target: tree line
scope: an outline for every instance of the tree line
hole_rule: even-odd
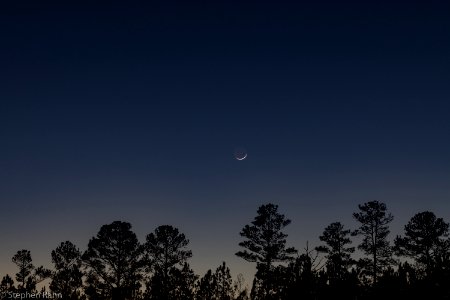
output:
[[[359,226],[352,231],[337,221],[326,226],[319,237],[320,245],[310,249],[308,245],[301,251],[288,245],[285,229],[292,221],[279,212],[277,205],[271,203],[260,206],[253,221],[243,227],[240,233],[242,240],[239,245],[242,249],[235,254],[244,260],[255,264],[256,272],[250,289],[248,289],[241,274],[233,281],[229,267],[224,262],[214,270],[209,270],[202,276],[196,275],[188,263],[193,253],[189,248],[189,239],[175,227],[168,225],[160,226],[146,236],[145,242],[140,243],[129,222],[116,221],[102,226],[96,235],[89,240],[87,250],[83,252],[70,241],[61,242],[51,253],[52,269],[34,266],[30,251],[25,249],[17,251],[12,260],[18,270],[14,277],[5,274],[0,283],[0,294],[3,299],[10,299],[14,292],[23,298],[37,292],[39,283],[49,279],[49,284],[39,290],[41,294],[48,290],[64,299],[71,300],[278,300],[304,299],[308,300],[329,299],[367,300],[372,299],[450,299],[450,249],[449,224],[428,210],[414,215],[404,227],[404,233],[395,237],[391,244],[389,224],[394,220],[383,202],[371,201],[359,205],[353,216]],[[357,246],[352,244],[355,237],[359,242]]]

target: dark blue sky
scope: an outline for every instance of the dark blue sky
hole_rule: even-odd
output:
[[[253,218],[260,203],[275,202],[293,222],[289,229],[291,244],[302,249],[308,239],[313,245],[325,226],[339,219],[349,227],[357,226],[350,217],[358,204],[375,199],[386,202],[395,217],[393,229],[395,235],[414,213],[427,208],[450,221],[450,4],[446,1],[360,1],[340,3],[336,1],[292,2],[275,1],[175,2],[70,4],[59,2],[45,4],[14,1],[0,7],[0,242],[0,275],[14,271],[9,259],[20,248],[30,249],[38,264],[49,264],[51,251],[61,241],[70,239],[83,249],[101,225],[119,219],[131,222],[141,238],[160,224],[176,225],[189,236],[194,253],[193,266],[201,273],[227,260],[235,272],[253,273],[253,266],[235,257],[240,229]],[[247,147],[249,158],[239,162],[232,158],[236,146]]]

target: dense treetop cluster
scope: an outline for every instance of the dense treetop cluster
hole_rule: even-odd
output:
[[[360,205],[353,216],[360,226],[354,230],[347,229],[341,222],[334,222],[326,226],[320,238],[321,244],[313,249],[306,248],[301,252],[288,245],[288,236],[283,230],[292,222],[278,211],[278,206],[270,203],[259,207],[255,218],[240,231],[242,240],[238,245],[243,249],[235,255],[256,265],[256,273],[250,288],[246,285],[241,274],[233,281],[229,267],[224,262],[214,270],[209,270],[202,276],[196,275],[188,263],[192,255],[187,237],[176,228],[169,225],[162,225],[146,236],[145,243],[139,242],[129,223],[118,221],[102,226],[96,236],[90,239],[87,250],[83,252],[69,241],[63,242],[51,252],[53,268],[34,267],[29,249],[20,250],[11,258],[18,270],[14,276],[5,275],[0,283],[0,299],[9,299],[12,293],[40,293],[48,291],[68,300],[222,300],[359,299],[450,299],[450,251],[449,224],[429,211],[420,212],[413,216],[404,227],[404,233],[395,237],[391,244],[389,226],[393,219],[385,204],[378,201],[371,201]],[[352,245],[354,236],[360,236],[360,245]],[[37,285],[42,282],[50,282],[38,291]],[[358,249],[360,253],[357,260],[355,253]]]

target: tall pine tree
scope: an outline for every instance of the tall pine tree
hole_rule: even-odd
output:
[[[359,228],[352,234],[362,236],[362,241],[358,248],[364,252],[369,257],[360,261],[362,266],[363,270],[368,271],[373,283],[376,284],[379,275],[382,273],[383,269],[390,265],[393,261],[392,256],[392,249],[388,240],[388,236],[390,232],[389,225],[393,220],[393,216],[387,212],[386,204],[374,200],[358,206],[359,208],[358,212],[353,213],[353,216],[360,224]]]
[[[257,215],[251,223],[251,225],[245,225],[239,234],[246,239],[238,244],[245,249],[236,253],[236,255],[250,262],[256,262],[257,266],[256,280],[259,282],[260,288],[258,293],[262,299],[270,299],[276,291],[272,285],[278,280],[273,277],[275,268],[274,263],[284,263],[293,260],[293,255],[297,253],[296,248],[286,246],[286,241],[287,235],[283,231],[285,227],[289,225],[291,221],[278,212],[278,206],[270,203],[265,205],[260,206],[257,211]]]

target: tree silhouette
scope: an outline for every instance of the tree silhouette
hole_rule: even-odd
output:
[[[115,299],[131,299],[134,293],[139,290],[142,276],[141,272],[143,267],[142,254],[142,248],[134,232],[131,231],[131,223],[116,221],[110,224],[102,226],[96,236],[89,241],[87,250],[82,257],[87,268],[88,281],[89,285],[87,292],[91,297]]]
[[[188,276],[189,272],[186,268],[186,262],[192,255],[192,251],[187,249],[189,241],[182,232],[181,234],[178,229],[169,225],[163,225],[156,228],[154,232],[147,235],[145,245],[144,245],[148,267],[152,269],[154,273],[148,286],[152,294],[152,299],[171,299],[171,295],[170,286],[173,286],[174,282],[181,282],[179,276],[184,275]],[[186,277],[185,279],[189,281]]]
[[[283,299],[292,300],[300,299],[311,300],[320,299],[320,290],[323,289],[326,283],[326,278],[323,273],[323,266],[322,259],[319,252],[314,249],[309,249],[309,243],[307,242],[303,252],[296,257],[294,261],[290,262],[287,268],[285,277],[283,280],[286,286],[286,290]]]
[[[216,282],[215,282],[213,274],[211,270],[208,270],[203,277],[200,278],[196,285],[196,295],[195,299],[198,300],[210,300],[214,299],[215,291],[215,286]]]
[[[230,273],[230,269],[227,267],[224,261],[216,270],[214,274],[214,279],[216,283],[215,286],[214,300],[232,300],[234,292],[233,287],[233,282],[232,277]]]
[[[9,297],[8,293],[15,292],[14,282],[12,278],[7,274],[2,278],[2,279],[0,283],[0,299],[5,299]]]
[[[77,247],[69,241],[63,242],[51,252],[53,271],[33,265],[30,250],[18,250],[11,260],[19,269],[14,280],[6,274],[0,282],[0,299],[11,299],[11,293],[33,293],[50,291],[61,294],[62,299],[75,300],[301,300],[355,299],[362,300],[427,299],[450,300],[450,225],[433,213],[426,211],[415,214],[404,227],[404,234],[396,236],[395,247],[391,248],[388,241],[389,225],[393,218],[383,202],[371,201],[358,206],[360,210],[352,215],[361,224],[352,234],[339,222],[334,222],[326,226],[319,238],[321,245],[310,249],[307,243],[303,253],[294,257],[297,252],[294,248],[285,246],[287,236],[283,231],[291,221],[278,212],[278,206],[270,204],[260,206],[253,221],[242,229],[240,235],[245,239],[238,244],[243,248],[236,255],[256,264],[256,273],[249,294],[241,276],[233,283],[230,269],[224,262],[213,271],[209,270],[200,280],[188,263],[193,251],[188,249],[189,241],[177,228],[169,225],[160,226],[146,236],[145,244],[140,244],[129,223],[118,221],[102,226],[96,236],[90,239],[87,249],[82,256]],[[362,236],[362,241],[358,247],[367,257],[355,263],[351,257],[355,250],[351,245],[351,234]],[[36,286],[49,276],[51,280],[50,285]],[[24,294],[15,294],[24,299],[31,297]],[[394,261],[393,252],[399,259]]]
[[[19,269],[18,273],[16,273],[16,280],[18,283],[18,291],[25,291],[30,288],[29,286],[32,282],[30,281],[33,269],[34,269],[34,265],[32,264],[32,260],[30,251],[24,249],[20,250],[13,256],[12,261]]]
[[[195,283],[198,277],[191,268],[189,264],[186,261],[181,269],[175,268],[171,268],[169,272],[169,277],[173,282],[172,286],[173,286],[169,294],[169,300],[175,300],[194,299],[194,293]]]
[[[157,268],[148,285],[146,290],[145,299],[157,300],[175,300],[194,299],[194,294],[195,282],[197,277],[186,261],[181,268],[171,267],[166,275],[164,275],[162,269]]]
[[[242,274],[239,274],[236,282],[233,282],[229,267],[224,262],[215,270],[214,274],[211,270],[208,270],[204,276],[198,281],[196,291],[196,300],[225,300],[242,299],[246,299],[247,292],[244,286],[244,282]]]
[[[344,229],[344,226],[339,222],[334,222],[327,226],[322,235],[318,238],[326,244],[315,248],[317,251],[325,253],[327,260],[326,267],[327,265],[327,275],[330,281],[330,284],[336,284],[347,278],[349,267],[354,263],[350,255],[355,252],[355,247],[346,247],[352,243],[349,237],[351,231]]]
[[[270,203],[265,205],[260,206],[257,211],[257,215],[250,225],[246,225],[239,234],[246,239],[238,245],[246,249],[235,254],[248,261],[257,263],[257,270],[256,277],[261,287],[259,290],[260,298],[266,299],[270,299],[274,292],[271,287],[274,280],[271,273],[274,271],[274,263],[290,262],[297,251],[294,247],[286,247],[286,239],[287,235],[282,230],[292,222],[278,212],[278,206]]]
[[[36,285],[44,280],[49,277],[50,277],[51,271],[41,266],[37,268],[32,264],[31,254],[29,250],[21,249],[13,256],[12,261],[19,268],[19,272],[16,275],[16,280],[19,284],[17,288],[18,292],[31,292],[35,291]]]
[[[52,272],[52,281],[50,285],[50,290],[58,294],[59,292],[64,299],[78,299],[82,288],[82,281],[83,273],[81,270],[82,261],[81,260],[81,252],[76,246],[69,241],[61,243],[56,249],[51,252],[52,261],[54,265],[55,271]]]
[[[442,254],[442,248],[447,247],[449,231],[449,224],[445,222],[442,218],[437,218],[433,212],[425,211],[413,216],[404,228],[405,232],[405,237],[397,236],[395,240],[395,249],[397,254],[413,258],[416,262],[424,267],[425,274],[429,276],[436,269],[438,264],[441,263],[440,258]]]
[[[354,232],[355,235],[359,235],[364,238],[358,248],[371,258],[369,259],[360,260],[363,270],[368,270],[374,284],[377,282],[377,277],[385,267],[392,263],[392,250],[389,242],[387,239],[389,233],[390,233],[388,224],[393,220],[393,216],[388,212],[385,204],[375,200],[359,205],[359,212],[353,213],[353,217],[360,223],[360,227]]]
[[[233,281],[229,269],[224,261],[216,270],[213,274],[211,270],[210,270],[198,281],[197,285],[196,299],[201,300],[231,300],[234,298],[235,288],[233,285]]]

